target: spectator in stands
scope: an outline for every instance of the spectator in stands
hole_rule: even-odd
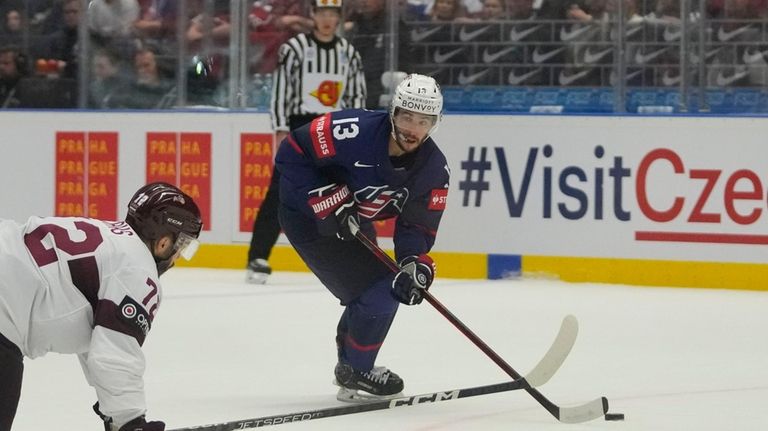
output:
[[[120,72],[120,60],[117,54],[107,49],[100,49],[94,53],[92,65],[92,80],[89,85],[88,100],[89,98],[89,107],[99,109],[105,108],[109,106],[109,99],[114,91],[126,85],[125,79]]]
[[[4,23],[0,37],[0,45],[11,45],[22,46],[23,38],[23,32],[24,26],[21,11],[21,9],[14,8],[7,11],[4,17]]]
[[[708,17],[714,19],[764,19],[768,13],[768,0],[744,0],[732,2],[725,0],[708,0],[706,8]]]
[[[20,98],[18,92],[18,83],[27,73],[27,69],[25,56],[17,46],[5,46],[0,48],[0,108],[11,108],[18,107]]]
[[[125,38],[133,35],[133,25],[139,17],[139,5],[137,0],[92,0],[89,5],[88,13],[87,13],[90,31],[92,35],[104,39]]]
[[[217,81],[221,82],[225,79],[228,60],[231,25],[229,18],[229,2],[215,2],[210,9],[211,3],[203,0],[191,0],[190,5],[190,18],[186,32],[186,38],[188,45],[189,59],[204,58],[208,69],[208,77]]]
[[[480,13],[482,9],[482,0],[458,0],[466,16],[476,15]],[[425,1],[420,1],[416,2],[424,5],[424,10],[427,15],[431,14],[438,0],[427,0]]]
[[[139,6],[137,0],[92,0],[89,4],[87,14],[88,26],[94,48],[107,48],[115,50],[122,58],[131,58],[135,51],[135,44],[133,36],[133,23],[139,18]]]
[[[25,7],[24,0],[2,0],[0,3],[0,17],[2,17],[2,23],[0,26],[0,30],[5,31],[5,18],[8,12],[12,10],[22,11]]]
[[[231,25],[229,21],[229,9],[216,2],[214,10],[205,10],[206,3],[202,0],[193,0],[190,4],[191,18],[188,24],[186,32],[186,36],[189,46],[191,52],[199,53],[204,49],[203,45],[209,44],[217,44],[224,47],[228,44],[231,30]],[[204,54],[212,54],[208,52],[202,52]]]
[[[46,36],[61,29],[64,21],[63,14],[63,0],[28,0],[26,4],[29,27],[30,34]]]
[[[506,9],[506,4],[505,0],[483,0],[482,4],[482,8],[478,16],[481,20],[502,20],[507,18],[508,16]]]
[[[252,73],[270,74],[277,68],[278,48],[286,41],[297,34],[310,32],[314,24],[308,15],[307,0],[264,0],[262,1],[255,1],[248,17],[250,30],[250,45],[249,56]]]
[[[505,0],[506,17],[511,20],[523,20],[530,19],[535,17],[534,0]]]
[[[737,19],[754,20],[765,19],[768,15],[768,0],[725,0],[725,18],[730,19]]]
[[[314,24],[311,18],[308,17],[309,13],[306,7],[306,3],[300,0],[273,0],[274,4],[272,12],[277,28],[289,31],[296,34],[312,30]]]
[[[543,0],[535,7],[537,19],[546,20],[566,20],[570,19],[569,12],[575,6],[582,10],[587,9],[587,0],[575,0],[571,1],[555,0]]]
[[[680,2],[675,0],[659,0],[656,2],[656,6],[650,17],[650,22],[661,23],[668,23],[679,24],[681,16],[680,6]]]
[[[107,98],[106,105],[110,108],[149,109],[159,109],[172,107],[176,100],[175,88],[170,80],[162,74],[157,62],[155,50],[147,47],[142,47],[135,52],[134,59],[134,68],[135,76],[134,81],[112,92],[112,96]]]
[[[80,0],[64,0],[63,9],[64,20],[62,28],[52,34],[48,38],[48,51],[44,58],[56,59],[64,62],[65,64],[61,77],[76,79],[78,67],[78,56],[76,50],[78,39],[78,27],[81,20]]]
[[[429,15],[431,21],[469,21],[466,9],[460,0],[436,0],[431,10],[427,12]]]
[[[136,75],[136,81],[138,84],[150,87],[156,87],[161,85],[164,78],[161,74],[157,61],[155,51],[148,48],[138,50],[134,57],[134,63]]]
[[[582,4],[576,3],[569,5],[566,11],[566,18],[576,23],[587,24],[591,23],[596,20],[601,20],[605,19],[606,5],[606,0],[592,0]]]
[[[407,22],[416,21],[422,21],[427,20],[426,8],[428,4],[421,3],[414,0],[398,0],[400,4],[400,9],[401,19]]]
[[[139,18],[133,24],[133,26],[136,36],[145,41],[149,41],[159,47],[165,47],[166,52],[174,50],[175,46],[177,6],[177,0],[144,0],[141,5]]]

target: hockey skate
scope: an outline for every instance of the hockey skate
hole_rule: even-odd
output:
[[[375,367],[371,370],[367,372],[363,372],[353,369],[350,365],[342,363],[338,363],[335,368],[335,379],[334,383],[340,387],[337,396],[338,401],[351,402],[357,402],[396,398],[402,396],[402,392],[404,385],[402,379],[396,374],[385,367]]]
[[[248,264],[246,274],[246,283],[253,284],[265,284],[268,277],[271,274],[272,270],[268,263],[265,259],[258,258],[253,260]]]

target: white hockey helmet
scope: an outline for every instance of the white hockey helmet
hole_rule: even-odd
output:
[[[404,78],[396,88],[392,100],[390,107],[390,116],[393,120],[397,109],[402,109],[425,115],[432,115],[436,117],[434,126],[429,130],[429,136],[436,130],[442,118],[443,106],[443,99],[440,87],[433,77],[417,74],[410,74]]]
[[[311,0],[311,2],[313,9],[320,8],[342,8],[342,0]]]

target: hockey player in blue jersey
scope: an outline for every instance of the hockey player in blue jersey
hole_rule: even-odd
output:
[[[337,327],[338,362],[335,368],[336,383],[340,386],[337,398],[343,401],[397,395],[404,388],[403,380],[387,368],[373,366],[395,316],[399,303],[413,305],[421,302],[423,290],[428,289],[434,278],[435,266],[428,254],[434,242],[447,197],[449,173],[445,157],[430,136],[441,121],[443,100],[438,84],[430,77],[413,74],[405,78],[396,89],[389,112],[377,112],[353,109],[327,113],[289,134],[278,150],[275,163],[281,174],[279,219],[286,235],[303,260],[329,291],[335,295],[345,307]],[[350,223],[359,224],[361,231],[371,238],[375,237],[372,221],[396,217],[394,237],[395,254],[402,270],[394,274],[356,239],[350,230]]]

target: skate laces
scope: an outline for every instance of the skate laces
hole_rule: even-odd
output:
[[[390,374],[389,370],[385,367],[379,366],[381,367],[375,367],[370,371],[363,373],[365,377],[375,382],[382,384],[386,384],[391,374]]]

